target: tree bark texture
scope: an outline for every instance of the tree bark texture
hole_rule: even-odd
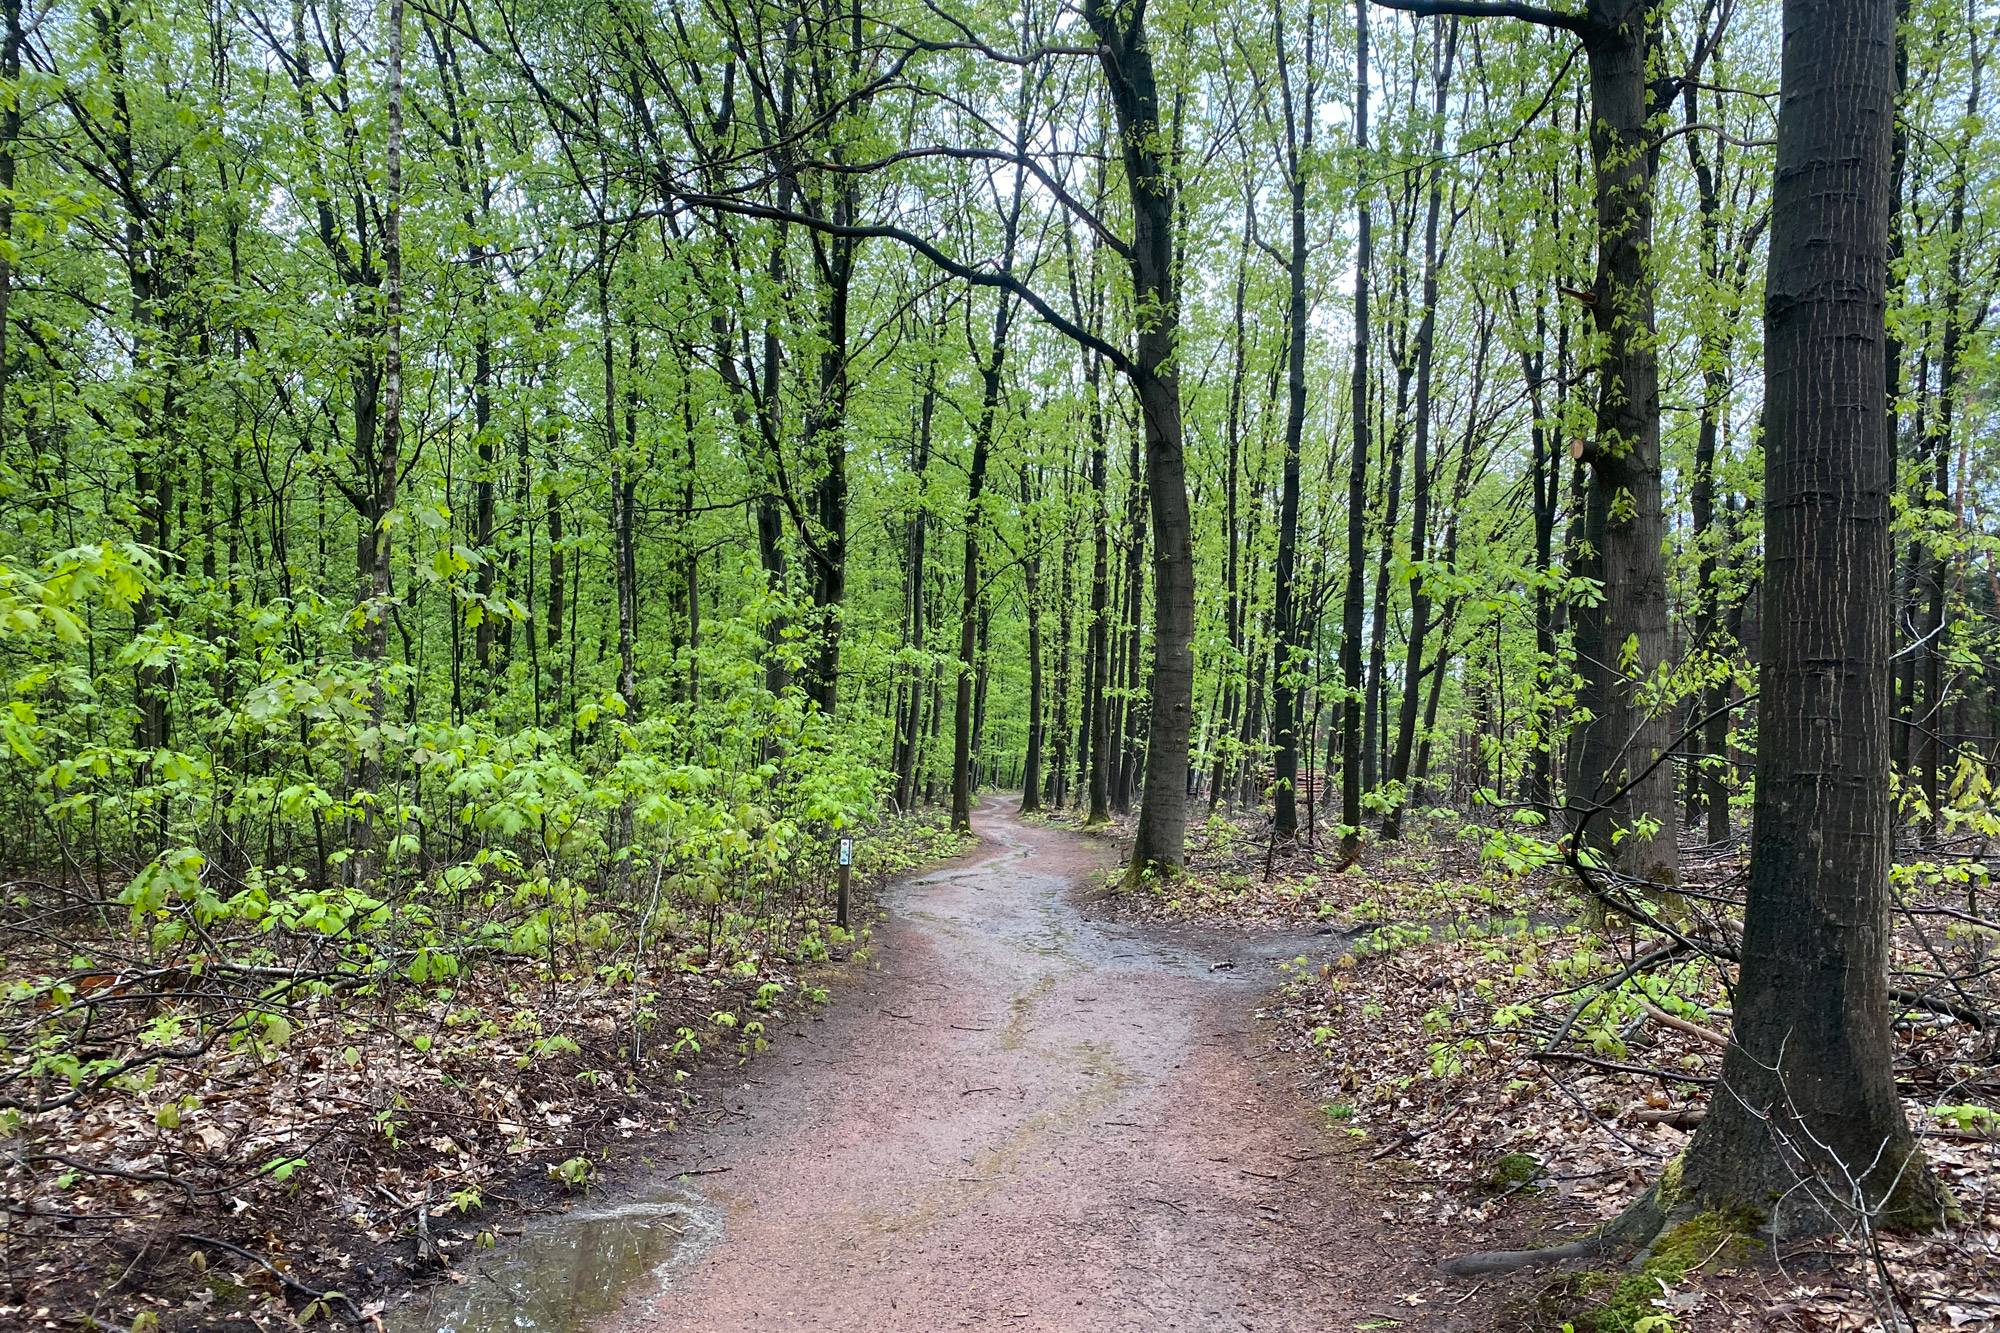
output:
[[[1134,223],[1131,268],[1140,323],[1133,377],[1143,419],[1147,483],[1154,533],[1155,632],[1143,799],[1130,867],[1134,877],[1152,870],[1176,871],[1183,865],[1187,798],[1185,780],[1192,718],[1194,601],[1192,528],[1186,484],[1180,388],[1173,357],[1179,315],[1173,263],[1176,184],[1159,146],[1162,133],[1157,84],[1144,28],[1145,3],[1112,8],[1105,0],[1086,0],[1084,16],[1102,46],[1101,62],[1116,116]]]
[[[1915,1143],[1896,1092],[1888,989],[1892,551],[1890,527],[1895,471],[1884,396],[1885,282],[1895,77],[1893,0],[1787,0],[1771,247],[1766,292],[1765,478],[1767,563],[1752,857],[1733,1036],[1713,1104],[1686,1157],[1677,1207],[1746,1205],[1766,1214],[1803,1174],[1821,1187],[1793,1193],[1773,1225],[1782,1233],[1816,1230],[1859,1209],[1890,1225],[1927,1226],[1940,1218],[1942,1196]]]

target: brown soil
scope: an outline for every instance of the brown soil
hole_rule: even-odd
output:
[[[1355,1186],[1355,1155],[1338,1148],[1284,1074],[1264,1064],[1257,1005],[1276,975],[1269,965],[1315,942],[1312,936],[1246,938],[1136,930],[1093,922],[1076,906],[1077,889],[1111,858],[1102,841],[1021,823],[991,801],[979,816],[985,840],[964,862],[890,891],[876,947],[880,967],[857,979],[806,1044],[749,1066],[706,1142],[708,1175],[692,1181],[718,1216],[720,1236],[669,1272],[665,1292],[635,1292],[622,1323],[637,1329],[721,1333],[733,1330],[928,1330],[965,1326],[1020,1330],[1351,1329],[1392,1319],[1446,1329],[1473,1325],[1402,1301],[1402,1293],[1438,1292],[1427,1262]]]

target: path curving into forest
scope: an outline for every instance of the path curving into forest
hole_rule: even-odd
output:
[[[847,992],[811,1040],[752,1066],[705,1145],[721,1173],[695,1180],[720,1219],[720,1237],[617,1323],[663,1333],[728,1333],[732,1330],[930,1330],[969,1326],[1026,1330],[1353,1329],[1415,1280],[1415,1259],[1381,1247],[1294,1089],[1254,1061],[1254,1009],[1273,977],[1267,962],[1297,952],[1300,940],[1224,941],[1140,934],[1091,922],[1074,906],[1072,888],[1109,859],[1105,844],[1069,832],[1024,824],[990,800],[978,816],[983,843],[962,862],[892,889],[876,943],[880,966]]]

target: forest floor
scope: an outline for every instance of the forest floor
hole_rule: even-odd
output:
[[[979,809],[980,846],[950,867],[900,883],[884,896],[873,967],[849,982],[804,1043],[752,1063],[679,1155],[700,1174],[618,1189],[542,1229],[542,1245],[477,1266],[466,1282],[383,1312],[390,1330],[491,1329],[592,1327],[715,1333],[752,1328],[865,1332],[966,1327],[1035,1330],[1381,1329],[1414,1324],[1466,1332],[1493,1327],[1491,1303],[1479,1289],[1449,1292],[1429,1269],[1441,1238],[1381,1207],[1364,1157],[1300,1100],[1290,1071],[1270,1058],[1275,1025],[1264,1001],[1282,963],[1341,944],[1331,929],[1314,925],[1254,930],[1109,923],[1093,912],[1092,884],[1116,859],[1112,841],[1021,821],[1003,796]],[[656,1268],[666,1285],[635,1279]],[[606,1286],[630,1283],[623,1303]]]
[[[1277,962],[1332,941],[1314,929],[1253,932],[1110,925],[1087,916],[1079,893],[1114,857],[1110,842],[1019,821],[1005,797],[990,797],[978,813],[981,847],[950,869],[909,881],[886,896],[878,966],[827,1018],[793,1063],[732,1099],[733,1116],[704,1140],[720,1177],[696,1183],[723,1236],[670,1272],[668,1289],[625,1311],[625,1327],[709,1333],[755,1328],[861,1333],[966,1327],[1056,1331],[1388,1328],[1437,1289],[1418,1254],[1372,1210],[1356,1207],[1352,1155],[1327,1139],[1282,1072],[1258,1059],[1268,1037],[1258,1011]],[[1486,1328],[1471,1307],[1437,1327]]]
[[[1659,937],[1581,931],[1575,885],[1544,871],[1508,869],[1482,858],[1483,835],[1432,827],[1400,844],[1367,843],[1359,863],[1343,872],[1331,846],[1271,854],[1268,818],[1212,820],[1190,843],[1188,874],[1168,884],[1128,891],[1106,876],[1095,909],[1118,922],[1258,934],[1315,925],[1336,931],[1340,949],[1293,959],[1259,1011],[1268,1055],[1369,1173],[1360,1188],[1372,1194],[1391,1251],[1446,1255],[1562,1243],[1614,1216],[1657,1178],[1703,1116],[1729,1018],[1719,976],[1690,960],[1640,971],[1638,980],[1615,985],[1623,965],[1659,946]],[[1911,1121],[1964,1216],[1935,1237],[1849,1236],[1767,1252],[1706,1246],[1693,1263],[1635,1273],[1584,1265],[1410,1289],[1434,1308],[1467,1301],[1495,1328],[1679,1333],[1795,1329],[2000,1329],[2000,1060],[1991,1030],[1912,1009],[1898,1021],[1899,1069]],[[1994,916],[1953,872],[1907,874],[1895,952],[1900,980],[1966,976],[1946,993],[1996,1015],[1991,959],[1994,931],[1965,923]],[[1692,894],[1740,892],[1742,860],[1734,848],[1686,848],[1682,874]],[[1410,1326],[1441,1327],[1434,1316],[1402,1316]],[[1126,841],[1123,821],[1097,836]]]
[[[0,1109],[0,1327],[133,1333],[354,1325],[376,1328],[400,1298],[430,1282],[461,1283],[466,1261],[534,1234],[538,1217],[565,1214],[623,1180],[648,1179],[692,1150],[687,1130],[715,1117],[747,1064],[804,1036],[846,984],[869,967],[868,903],[888,878],[957,854],[967,842],[931,813],[869,828],[856,864],[857,931],[803,947],[783,931],[825,932],[826,922],[763,920],[685,942],[675,969],[646,976],[643,989],[587,956],[565,957],[559,972],[518,956],[494,954],[469,967],[357,1001],[342,989],[270,1010],[255,1038],[213,1042],[70,1102],[57,1079],[32,1080],[29,1093],[69,1105],[34,1116]],[[44,978],[71,970],[70,990],[101,981],[100,995],[149,1006],[153,1028],[172,1017],[147,991],[187,986],[191,1004],[219,1003],[187,976],[135,986],[103,968],[75,973],[80,949],[117,957],[122,935],[76,914],[13,929],[0,964],[0,991],[36,1019],[50,1008]],[[615,959],[630,961],[630,930],[606,941]],[[98,1058],[86,1021],[78,1048]]]
[[[363,1021],[292,1034],[282,1067],[215,1069],[216,1093],[144,1128],[76,1116],[71,1152],[133,1138],[54,1205],[12,1183],[2,1326],[135,1332],[362,1323],[379,1333],[620,1330],[1240,1329],[1676,1333],[1877,1328],[1885,1291],[1924,1329],[2000,1328],[2000,1160],[1991,1041],[1952,1022],[1904,1024],[1911,1114],[1967,1217],[1938,1238],[1882,1238],[1878,1267],[1844,1241],[1769,1255],[1706,1247],[1672,1275],[1531,1271],[1481,1280],[1445,1279],[1435,1262],[1471,1250],[1562,1242],[1613,1214],[1658,1174],[1700,1113],[1714,1062],[1698,973],[1665,970],[1651,995],[1681,1020],[1634,1021],[1631,1004],[1589,1010],[1551,1057],[1540,1032],[1644,943],[1583,935],[1561,884],[1484,864],[1474,843],[1442,836],[1370,851],[1346,874],[1308,851],[1269,858],[1255,828],[1215,820],[1192,841],[1190,873],[1164,886],[1121,891],[1115,874],[1122,828],[1087,833],[1012,813],[1016,797],[988,796],[975,848],[865,900],[852,956],[811,970],[691,978],[672,1015],[710,1047],[642,1080],[609,1077],[625,997],[575,988],[455,1000],[493,1015],[534,1014],[478,1040],[453,1041],[446,1013],[423,1060],[339,1046],[371,1040]],[[285,1118],[340,1127],[288,1190],[266,1177],[194,1202],[144,1178],[141,1137],[174,1139],[182,1152],[296,1151],[272,1129]],[[327,1118],[358,1067],[382,1077],[409,1066],[399,1088],[348,1090],[392,1117]],[[1726,882],[1731,861],[1690,857],[1689,884]],[[725,1032],[699,1010],[740,1014]]]

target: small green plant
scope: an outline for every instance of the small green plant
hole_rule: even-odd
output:
[[[1966,1132],[1992,1133],[2000,1129],[2000,1114],[1987,1107],[1971,1104],[1938,1106],[1932,1109],[1932,1114],[1941,1121]]]
[[[587,1187],[594,1178],[594,1166],[588,1158],[579,1156],[568,1159],[549,1168],[551,1178],[568,1187],[575,1188]]]
[[[316,1319],[332,1315],[333,1302],[346,1300],[341,1292],[329,1290],[310,1301],[299,1312],[297,1318],[301,1325],[311,1322]],[[134,1319],[133,1327],[134,1333],[138,1333],[138,1320]],[[149,1327],[157,1328],[157,1323]]]
[[[305,1165],[305,1157],[279,1157],[267,1162],[262,1169],[263,1173],[275,1180],[281,1182],[289,1181],[298,1168]]]
[[[561,1054],[580,1054],[581,1050],[574,1040],[561,1034],[556,1034],[538,1042],[525,1054],[517,1058],[516,1063],[517,1068],[525,1069],[537,1058]]]
[[[396,1113],[390,1109],[384,1109],[375,1115],[373,1122],[393,1149],[400,1146],[400,1134],[403,1125],[396,1117]]]

